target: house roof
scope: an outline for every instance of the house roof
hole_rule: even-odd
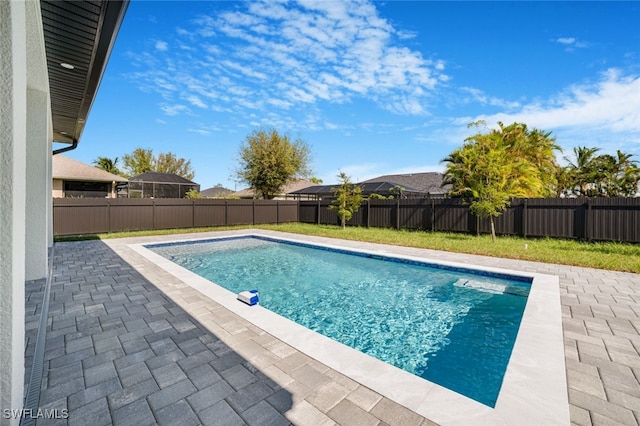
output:
[[[384,182],[393,182],[405,187],[411,187],[423,192],[431,194],[446,194],[450,189],[450,185],[446,185],[442,187],[443,175],[442,173],[434,172],[427,172],[423,173],[404,174],[390,175],[385,175],[364,181],[361,183]]]
[[[79,181],[104,182],[127,182],[126,178],[116,175],[59,154],[52,157],[52,178],[57,179]]]
[[[312,186],[313,184],[312,182],[305,179],[294,179],[286,185],[280,192],[280,194],[289,194],[293,193],[298,190]],[[235,192],[235,195],[242,197],[252,197],[256,194],[253,188],[246,188]]]
[[[45,50],[49,80],[53,134],[54,142],[73,143],[79,140],[94,100],[111,51],[130,0],[91,1],[83,0],[74,1],[41,0],[40,5],[44,34]]]
[[[381,195],[386,195],[391,193],[395,188],[399,186],[403,188],[403,192],[419,194],[423,193],[423,191],[405,185],[401,185],[394,182],[388,182],[365,182],[357,184],[362,190],[363,194],[368,194],[377,193]],[[332,185],[316,185],[291,192],[291,194],[300,195],[332,195],[335,188],[339,187],[340,184],[334,184]]]
[[[151,182],[158,183],[184,184],[197,185],[198,184],[178,175],[173,173],[155,172],[150,171],[129,178],[129,181]]]
[[[216,197],[233,194],[234,191],[230,189],[224,187],[220,185],[216,185],[216,186],[200,191],[200,194],[204,197]]]

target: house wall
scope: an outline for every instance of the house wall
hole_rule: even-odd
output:
[[[59,179],[53,179],[52,182],[52,197],[55,198],[64,198],[64,189],[63,180]]]
[[[23,407],[24,389],[24,361],[25,329],[24,290],[26,277],[44,277],[43,265],[46,265],[47,248],[52,242],[52,220],[48,209],[51,179],[49,129],[49,100],[40,8],[38,0],[21,1],[0,1],[0,100],[0,183],[0,242],[0,295],[0,408],[5,409],[19,409]],[[1,416],[0,424],[19,424],[19,418],[7,419]],[[26,261],[26,252],[34,255],[34,259]],[[27,188],[35,194],[27,197]]]

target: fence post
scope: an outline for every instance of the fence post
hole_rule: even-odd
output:
[[[400,228],[400,198],[397,199],[396,208],[396,229],[399,230]]]
[[[192,202],[192,227],[196,228],[195,227],[195,222],[196,224],[195,217],[195,199],[193,199]]]
[[[318,199],[317,208],[317,223],[319,226],[320,222],[320,203],[321,203],[320,199]]]
[[[584,235],[587,240],[587,241],[591,241],[590,223],[591,217],[591,205],[590,200],[588,197],[586,200],[585,218],[584,220],[585,224]]]
[[[224,208],[225,206],[224,213],[224,226],[228,226],[228,202],[226,199],[224,202]]]
[[[281,223],[279,221],[279,201],[276,201],[276,224],[277,224]]]
[[[366,227],[369,228],[370,226],[370,200],[371,199],[367,198],[367,213],[366,211],[367,216]]]
[[[480,217],[476,215],[474,215],[475,219],[476,232],[476,236],[479,236],[480,234]]]
[[[524,238],[526,239],[527,235],[527,199],[523,199],[523,204],[522,202],[523,210],[521,220],[522,221],[521,225],[523,237]]]
[[[107,199],[107,209],[108,227],[108,232],[110,233],[112,232],[111,223],[111,211],[110,213],[111,207],[111,198]]]
[[[431,231],[434,232],[435,230],[435,200],[433,199],[431,199]]]
[[[152,198],[152,230],[156,230],[156,209],[155,200],[156,199]]]

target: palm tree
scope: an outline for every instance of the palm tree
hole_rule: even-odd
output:
[[[504,155],[503,161],[510,164],[509,173],[511,197],[544,197],[554,195],[557,184],[557,173],[558,167],[554,151],[560,150],[550,132],[546,132],[536,129],[529,130],[525,123],[514,123],[508,126],[498,121],[498,129],[485,134],[480,133],[467,138],[463,147],[455,151],[441,161],[447,164],[443,183],[452,185],[451,195],[467,197],[472,196],[472,192],[468,177],[474,174],[478,162],[495,150],[501,151]],[[470,127],[483,123],[470,123]]]
[[[633,196],[637,191],[638,180],[640,179],[640,170],[637,165],[636,161],[631,160],[632,154],[625,153],[617,149],[616,155],[603,155],[600,162],[604,179],[601,185],[602,189],[602,195],[613,197],[628,196]]]
[[[600,150],[599,148],[575,147],[573,150],[576,162],[574,163],[567,157],[564,159],[568,161],[568,171],[570,178],[571,192],[578,196],[595,196],[597,192],[595,188],[597,180],[598,171],[597,158],[596,153]]]
[[[107,157],[100,156],[92,162],[96,167],[103,170],[116,175],[121,175],[121,171],[118,169],[117,165],[118,161],[118,157],[115,157],[113,160]]]

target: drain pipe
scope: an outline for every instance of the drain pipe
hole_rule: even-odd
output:
[[[66,147],[54,150],[53,149],[52,155],[56,155],[61,153],[76,149],[78,145],[78,140],[74,138],[71,145]]]

